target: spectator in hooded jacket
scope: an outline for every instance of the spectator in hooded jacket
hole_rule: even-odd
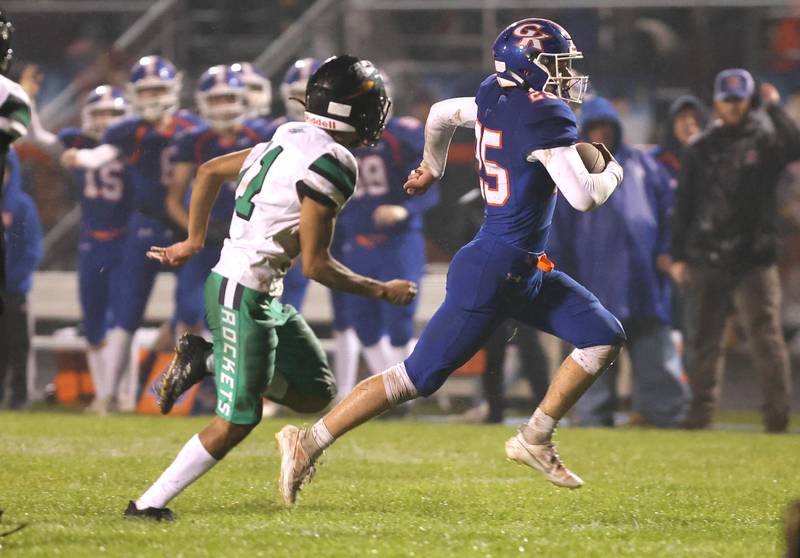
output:
[[[670,186],[673,191],[677,187],[677,180],[680,169],[680,159],[684,150],[692,140],[696,137],[706,128],[708,121],[708,109],[697,97],[690,95],[682,95],[671,104],[668,114],[668,119],[662,133],[662,139],[659,145],[650,153],[661,165],[670,178]]]
[[[621,320],[628,335],[627,347],[633,366],[632,409],[649,424],[660,427],[675,426],[683,420],[688,402],[688,388],[682,379],[680,359],[671,336],[670,315],[671,286],[669,276],[670,231],[669,224],[672,200],[667,176],[651,156],[624,143],[621,122],[612,104],[604,98],[594,98],[584,104],[581,114],[581,134],[585,141],[604,143],[623,167],[625,178],[613,196],[601,207],[590,213],[580,214],[560,199],[555,212],[550,251],[557,265],[597,295],[603,305]],[[613,366],[598,379],[575,406],[577,421],[584,426],[612,426],[616,402],[617,367]]]
[[[27,362],[30,345],[27,306],[27,295],[32,286],[32,276],[42,257],[42,231],[36,207],[30,196],[22,191],[20,162],[12,148],[9,152],[3,184],[3,195],[2,218],[5,226],[6,264],[6,283],[4,292],[5,310],[0,317],[0,405],[4,401],[6,381],[8,382],[8,406],[12,409],[23,408],[27,402]]]
[[[783,432],[788,428],[791,382],[788,354],[781,327],[781,290],[777,267],[776,223],[778,215],[776,197],[777,182],[787,163],[800,157],[800,132],[779,105],[779,94],[773,86],[764,83],[760,92],[771,127],[753,109],[758,102],[754,79],[745,69],[729,69],[719,73],[715,80],[714,106],[718,121],[688,146],[682,158],[673,225],[673,263],[671,273],[677,284],[685,285],[692,329],[690,333],[687,369],[692,390],[692,400],[685,426],[689,428],[706,428],[711,424],[719,394],[718,384],[723,364],[722,337],[729,312],[735,307],[754,351],[753,365],[761,373],[765,394],[764,421],[767,432]]]

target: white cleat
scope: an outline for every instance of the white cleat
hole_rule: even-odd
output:
[[[315,465],[302,446],[301,440],[306,431],[291,425],[286,425],[275,435],[281,459],[281,467],[279,479],[279,489],[285,503],[290,506],[295,504],[299,492],[306,483],[310,481],[315,472]]]
[[[521,431],[506,442],[505,447],[506,454],[509,459],[519,464],[528,466],[540,472],[552,483],[560,487],[566,487],[572,489],[580,488],[583,484],[582,479],[564,466],[559,457],[552,442],[539,445],[529,444],[524,438]]]

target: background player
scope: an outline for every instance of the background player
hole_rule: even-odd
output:
[[[207,316],[214,335],[214,352],[218,391],[217,416],[199,435],[194,436],[153,486],[127,508],[125,516],[173,519],[165,504],[219,461],[256,426],[261,417],[261,397],[269,387],[272,398],[298,411],[311,412],[322,410],[335,395],[335,386],[318,340],[294,307],[278,302],[282,278],[293,256],[301,253],[306,274],[329,287],[405,305],[413,299],[417,286],[405,280],[383,282],[357,275],[331,257],[329,249],[336,216],[356,188],[357,165],[353,156],[345,147],[379,139],[390,102],[385,94],[381,76],[371,63],[347,55],[329,59],[311,78],[306,97],[307,123],[290,123],[280,127],[270,142],[214,159],[200,167],[191,200],[189,238],[168,248],[153,248],[150,256],[177,266],[202,249],[210,210],[223,181],[240,177],[230,235],[206,287]],[[340,116],[346,106],[351,117]],[[334,104],[341,110],[328,111]]]
[[[132,189],[133,207],[123,252],[121,271],[122,281],[118,288],[124,296],[115,297],[114,326],[108,335],[108,368],[110,372],[109,386],[113,397],[116,393],[121,375],[128,361],[133,333],[141,324],[144,312],[159,266],[157,262],[146,259],[145,255],[150,245],[170,242],[173,237],[173,227],[166,214],[165,196],[171,177],[175,147],[170,145],[176,134],[200,123],[190,112],[178,110],[181,76],[169,61],[159,56],[144,56],[132,67],[129,88],[130,97],[136,114],[110,127],[103,136],[101,145],[93,149],[68,149],[61,158],[65,166],[96,169],[119,157],[124,161],[126,185]]]
[[[107,413],[112,389],[104,351],[106,334],[111,318],[112,295],[123,281],[120,272],[120,268],[127,225],[131,210],[131,193],[123,178],[123,162],[119,159],[112,159],[96,169],[74,169],[74,176],[80,192],[81,212],[81,228],[79,244],[79,290],[83,319],[84,334],[88,343],[87,360],[95,390],[95,399],[90,409],[100,414]],[[81,113],[81,128],[63,128],[58,134],[58,139],[65,148],[95,148],[107,129],[131,113],[131,107],[122,91],[107,85],[100,85],[88,95]]]
[[[532,18],[515,22],[500,33],[494,44],[495,73],[484,79],[475,98],[450,99],[433,105],[426,126],[425,156],[419,169],[410,175],[405,188],[415,193],[424,192],[443,172],[448,145],[456,126],[475,126],[482,193],[486,204],[486,220],[475,238],[455,255],[449,268],[445,301],[428,323],[411,355],[403,362],[364,381],[309,430],[286,425],[277,435],[282,462],[279,484],[285,503],[294,504],[299,489],[314,471],[314,461],[336,438],[397,404],[434,393],[454,370],[467,361],[486,341],[498,324],[511,317],[566,340],[577,346],[560,366],[546,395],[526,426],[506,442],[506,456],[543,473],[555,485],[578,489],[583,481],[562,464],[551,440],[556,423],[615,358],[625,338],[621,325],[589,292],[553,266],[544,253],[558,190],[576,209],[587,211],[605,202],[622,179],[622,168],[600,144],[607,168],[600,174],[588,174],[575,147],[577,128],[574,114],[564,101],[580,101],[588,79],[572,75],[572,60],[583,58],[564,28],[546,19]]]
[[[399,277],[419,283],[425,267],[425,242],[422,230],[424,213],[439,202],[439,194],[437,186],[425,196],[409,197],[402,188],[405,178],[421,161],[424,143],[424,128],[414,117],[394,117],[389,119],[380,141],[374,146],[354,150],[359,166],[359,183],[356,193],[339,219],[337,234],[342,233],[347,252],[343,255],[343,262],[358,273],[384,279]],[[391,305],[372,299],[339,294],[347,308],[336,310],[348,312],[370,370],[382,370],[406,357],[411,351],[410,343],[414,334],[414,316],[417,306],[416,302],[406,306]],[[336,367],[338,388],[343,396],[349,393],[356,383],[356,367]]]
[[[231,70],[236,73],[239,78],[244,84],[246,88],[247,114],[247,119],[258,121],[257,126],[268,126],[273,122],[270,118],[272,111],[272,85],[269,79],[267,78],[249,62],[237,62],[230,66]]]
[[[184,230],[188,230],[189,217],[186,202],[190,183],[198,166],[215,157],[252,147],[266,139],[266,129],[262,121],[250,119],[245,123],[247,111],[247,91],[239,73],[224,65],[210,67],[202,76],[197,84],[196,103],[204,123],[179,134],[175,140],[175,165],[166,204],[169,217]],[[203,286],[213,266],[218,260],[223,241],[227,236],[233,211],[236,185],[235,180],[224,183],[213,208],[205,246],[194,258],[179,270],[176,298],[176,336],[189,331],[199,334],[204,328]]]
[[[0,117],[0,176],[4,176],[5,161],[11,144],[20,137],[25,135],[31,120],[31,101],[20,85],[6,77],[10,69],[13,52],[11,48],[11,44],[14,28],[6,13],[0,9]],[[3,312],[3,292],[6,280],[5,267],[4,232],[2,220],[0,218],[0,312]],[[2,196],[0,196],[0,203],[2,203]]]

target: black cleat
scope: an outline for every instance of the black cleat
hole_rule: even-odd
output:
[[[213,350],[213,345],[201,337],[190,334],[185,334],[179,339],[176,349],[175,355],[169,366],[154,386],[160,409],[162,414],[169,413],[177,399],[191,387],[201,381],[207,376],[212,375],[208,370],[206,364],[206,358]]]
[[[170,522],[174,521],[174,513],[168,508],[155,508],[151,507],[140,510],[137,508],[134,501],[130,500],[127,508],[123,514],[123,518],[128,519],[151,519],[157,521],[163,521]]]

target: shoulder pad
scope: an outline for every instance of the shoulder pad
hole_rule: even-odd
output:
[[[132,115],[134,116],[127,117],[121,121],[114,124],[107,128],[103,136],[102,143],[119,144],[129,137],[132,136],[137,128],[143,121],[140,116]]]
[[[527,94],[523,93],[520,97],[520,103],[527,103],[525,109],[520,111],[521,117],[525,118],[526,122],[533,123],[553,118],[563,118],[573,123],[577,124],[576,115],[564,100],[557,98],[548,96],[539,92],[534,92]]]

